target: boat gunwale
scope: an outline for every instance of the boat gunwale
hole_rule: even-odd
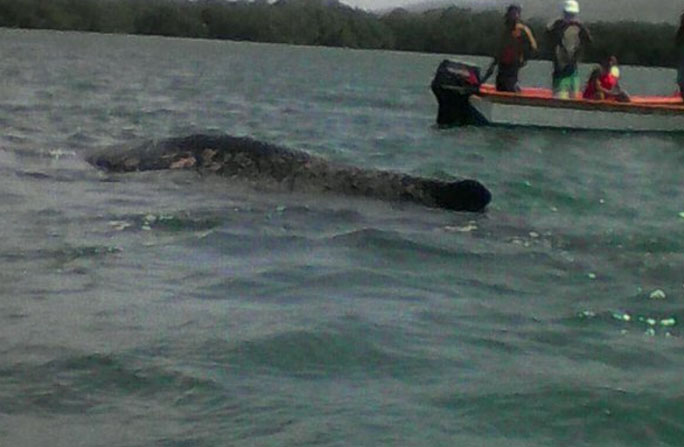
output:
[[[512,92],[488,91],[480,91],[472,95],[481,97],[484,100],[488,100],[494,103],[508,104],[513,105],[571,109],[613,112],[622,112],[640,114],[654,114],[673,115],[684,114],[684,102],[681,104],[669,104],[642,102],[622,102],[601,100],[581,99],[565,99],[549,97],[535,97],[527,96]]]

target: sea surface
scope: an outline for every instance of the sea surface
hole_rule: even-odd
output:
[[[465,127],[446,130],[435,128],[436,103],[428,87],[437,65],[446,56],[199,40],[0,29],[0,445],[13,447],[272,446],[602,446],[684,446],[684,137]],[[222,133],[249,137],[322,156],[335,162],[443,179],[476,178],[492,190],[493,200],[485,213],[461,213],[353,197],[281,192],[190,170],[112,175],[86,164],[85,156],[104,147],[125,146],[194,133]],[[671,94],[674,89],[674,70],[622,67],[624,87],[632,93]],[[524,85],[547,85],[550,65],[535,61],[522,71]]]

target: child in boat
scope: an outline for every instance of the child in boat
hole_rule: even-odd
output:
[[[589,79],[583,93],[583,98],[588,99],[627,102],[631,101],[628,94],[622,90],[619,84],[620,71],[617,64],[617,59],[614,55],[606,58],[601,62],[600,66],[595,68],[590,75]]]

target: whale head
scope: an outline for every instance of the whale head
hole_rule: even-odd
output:
[[[440,207],[456,211],[482,211],[489,203],[492,197],[490,191],[477,180],[464,180],[447,183],[440,182],[434,184],[431,190],[431,195],[437,205]]]

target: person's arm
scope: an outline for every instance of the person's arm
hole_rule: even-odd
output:
[[[627,94],[622,90],[622,89],[618,81],[616,83],[612,89],[608,90],[604,89],[607,94],[615,97],[619,97]]]
[[[481,79],[481,84],[483,84],[490,78],[493,73],[495,68],[498,63],[498,58],[495,56],[493,60],[487,70],[485,74]]]
[[[552,33],[556,25],[557,21],[555,19],[554,21],[548,22],[545,28],[545,32],[548,34]]]
[[[606,99],[611,98],[618,99],[628,97],[619,84],[619,81],[616,80],[612,88],[609,89],[603,86],[600,79],[600,74],[596,76],[595,85],[596,91],[599,96],[600,94],[600,99]]]
[[[580,24],[580,38],[585,45],[589,45],[593,43],[593,39],[588,29],[584,24]]]
[[[532,33],[529,27],[525,25],[522,25],[524,31],[530,46],[531,51],[534,55],[538,52],[538,46],[537,42]]]
[[[619,102],[630,102],[631,99],[627,92],[624,91],[619,84],[619,82],[616,82],[615,86],[609,90],[601,87],[603,99],[610,98],[614,99]]]
[[[555,20],[555,21],[548,23],[545,30],[546,38],[555,44],[558,39],[557,34],[558,36],[558,27],[560,26],[560,22],[559,20]]]
[[[612,95],[611,90],[606,89],[602,86],[599,78],[597,77],[595,81],[595,86],[597,94],[600,100],[601,99],[606,99],[607,95]]]

